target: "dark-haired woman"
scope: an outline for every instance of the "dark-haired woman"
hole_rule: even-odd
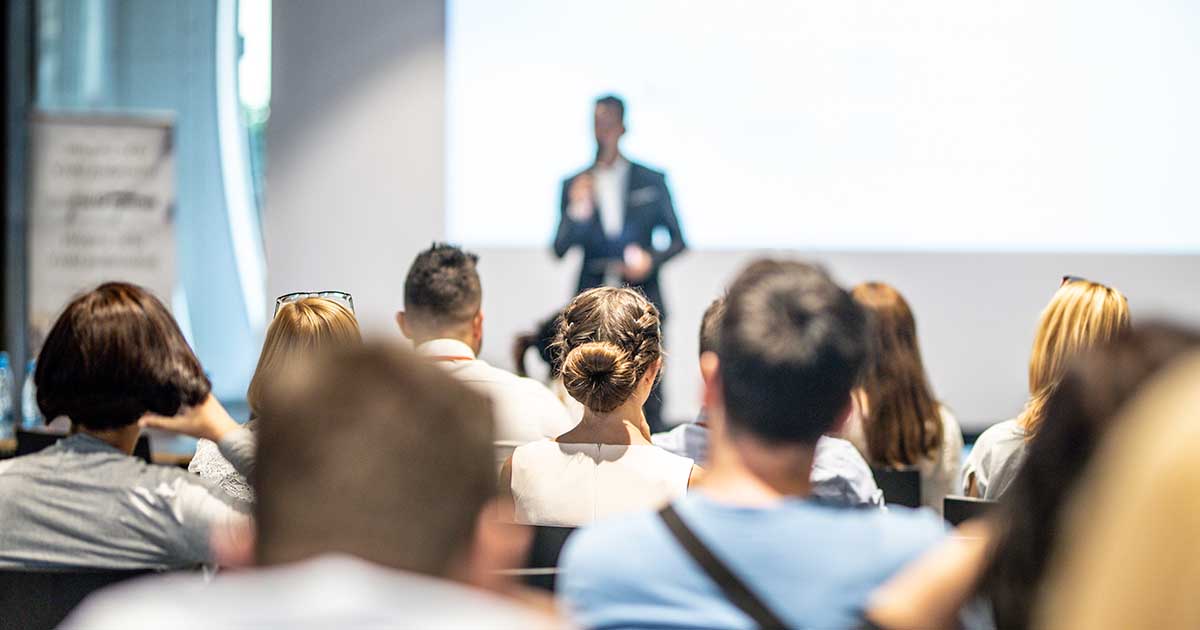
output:
[[[852,292],[853,298],[873,316],[873,348],[862,371],[854,397],[857,413],[848,421],[846,437],[856,445],[870,464],[878,468],[915,468],[921,473],[921,504],[942,513],[944,496],[957,492],[963,443],[961,430],[954,416],[936,400],[929,385],[919,349],[915,319],[907,302],[897,290],[884,283],[871,282],[858,285]]]
[[[502,485],[513,495],[516,522],[541,525],[578,526],[619,513],[661,506],[685,494],[693,475],[699,470],[691,459],[675,455],[653,445],[643,406],[654,386],[663,361],[658,310],[638,292],[623,288],[596,288],[578,295],[562,313],[554,347],[566,391],[584,407],[583,419],[575,428],[553,440],[545,440],[518,447],[502,469]]]
[[[70,419],[74,433],[41,452],[0,463],[0,567],[129,569],[182,567],[211,561],[210,544],[242,530],[245,522],[245,507],[211,484],[174,467],[149,465],[131,455],[141,426],[153,426],[212,440],[242,474],[253,473],[254,438],[231,418],[210,393],[210,383],[173,319],[160,302],[138,286],[109,282],[75,299],[53,325],[41,350],[35,375],[39,407],[47,420],[63,416]]]

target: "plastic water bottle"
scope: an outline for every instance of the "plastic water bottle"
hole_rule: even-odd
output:
[[[26,429],[33,429],[42,427],[45,423],[37,404],[36,387],[34,380],[34,373],[36,369],[36,358],[28,361],[22,393],[21,407],[22,413],[22,419],[21,428]]]
[[[8,352],[0,351],[0,439],[12,438],[14,432],[14,384]]]

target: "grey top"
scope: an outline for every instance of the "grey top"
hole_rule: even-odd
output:
[[[193,476],[178,468],[147,464],[88,434],[77,433],[38,453],[0,462],[0,568],[105,568],[109,569],[168,568],[199,564],[210,560],[210,540],[214,529],[238,527],[247,517],[248,506],[227,495],[211,482]],[[243,429],[228,434],[219,445],[220,451],[240,472],[253,476],[256,444],[251,433]]]
[[[989,500],[996,500],[1004,494],[1019,472],[1024,460],[1029,434],[1013,419],[996,424],[981,434],[971,451],[963,467],[962,485],[964,493],[973,477],[980,497]]]

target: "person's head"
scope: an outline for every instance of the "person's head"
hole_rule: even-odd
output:
[[[1031,434],[1039,430],[1043,420],[1045,400],[1053,393],[1067,366],[1074,357],[1092,347],[1109,342],[1130,326],[1130,316],[1126,299],[1119,291],[1104,285],[1080,279],[1065,281],[1056,292],[1041,315],[1032,349],[1028,375],[1030,399],[1020,417],[1020,424]]]
[[[260,419],[256,478],[257,564],[264,565],[288,564],[325,553],[345,553],[388,567],[438,576],[450,576],[462,571],[481,523],[480,514],[497,493],[491,404],[482,396],[411,353],[381,345],[343,346],[298,362],[266,390],[268,413]]]
[[[1064,509],[1061,538],[1066,542],[1053,556],[1032,628],[1112,630],[1135,627],[1174,630],[1200,626],[1200,610],[1193,595],[1200,586],[1200,557],[1190,551],[1200,519],[1200,503],[1192,499],[1200,481],[1200,466],[1195,455],[1200,446],[1200,354],[1191,353],[1148,382],[1126,408],[1083,475],[1077,494]]]
[[[453,245],[434,243],[430,248],[418,254],[408,271],[404,288],[405,310],[397,313],[397,321],[405,335],[417,343],[439,338],[449,338],[463,341],[478,353],[482,345],[483,334],[482,293],[480,280],[476,267],[478,257]]]
[[[335,300],[317,297],[311,297],[282,305],[269,325],[258,362],[247,392],[247,401],[251,416],[256,418],[262,415],[265,391],[273,380],[277,379],[284,368],[305,355],[335,347],[361,343],[361,335],[357,321],[353,313]]]
[[[93,430],[119,429],[136,423],[144,414],[175,415],[181,407],[201,404],[210,393],[211,384],[171,315],[159,300],[142,288],[131,284],[110,282],[80,296],[71,302],[53,325],[39,353],[35,376],[38,406],[47,421],[65,415],[77,426]]]
[[[706,405],[711,409],[722,409],[730,437],[744,436],[771,445],[814,445],[820,436],[845,418],[850,408],[850,393],[867,352],[867,318],[862,308],[819,267],[791,261],[764,259],[753,262],[740,272],[729,288],[719,332],[717,356],[706,355],[701,359],[706,381]]]
[[[885,283],[870,282],[857,285],[852,291],[853,298],[866,309],[872,321],[871,348],[858,380],[865,403],[864,431],[871,463],[883,466],[909,466],[934,457],[942,446],[943,428],[938,405],[928,383],[919,348],[915,319],[907,302],[897,290]]]
[[[594,120],[594,131],[598,149],[598,158],[603,159],[615,158],[620,138],[625,132],[624,120],[625,108],[623,100],[616,95],[610,94],[598,98],[595,103]]]
[[[661,341],[660,318],[657,308],[638,291],[627,288],[601,287],[585,291],[576,297],[561,314],[553,347],[553,353],[566,390],[571,397],[595,413],[607,413],[631,400],[640,408],[648,397],[660,370],[663,351]]]
[[[1108,343],[1077,356],[1065,370],[1060,383],[1046,401],[1042,428],[1028,445],[1022,469],[1004,496],[999,514],[1001,529],[997,552],[985,577],[985,589],[991,597],[1000,627],[1025,627],[1045,568],[1056,542],[1057,523],[1101,440],[1116,426],[1122,409],[1157,372],[1185,354],[1200,347],[1200,332],[1164,324],[1138,326]]]
[[[713,300],[703,313],[699,334],[699,350],[701,357],[707,352],[718,353],[718,346],[720,327],[725,310],[725,295]]]

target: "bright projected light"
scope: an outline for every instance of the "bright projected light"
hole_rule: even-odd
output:
[[[611,90],[627,102],[626,156],[666,171],[685,234],[692,246],[867,250],[946,250],[1168,252],[1200,252],[1200,37],[1200,3],[1186,0],[1093,1],[1074,0],[798,2],[591,0],[447,0],[448,230],[451,238],[474,245],[547,247],[557,221],[561,178],[588,166],[595,150],[591,130],[592,100]]]

